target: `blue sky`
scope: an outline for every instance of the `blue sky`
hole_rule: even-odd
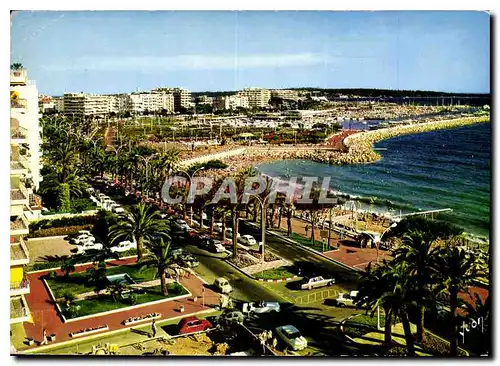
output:
[[[480,93],[490,91],[490,17],[485,12],[301,12],[297,11],[241,12],[230,11],[196,12],[99,12],[19,12],[12,17],[11,61],[24,63],[30,78],[36,80],[40,94],[60,95],[65,91],[103,93],[131,92],[137,88],[145,90],[161,86],[179,86],[195,91],[237,90],[247,87],[281,88],[299,87],[412,89]]]

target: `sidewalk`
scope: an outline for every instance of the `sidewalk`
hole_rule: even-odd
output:
[[[192,302],[192,297],[174,300],[133,309],[95,317],[88,319],[66,323],[60,318],[47,290],[40,277],[50,271],[27,274],[31,284],[31,292],[25,296],[33,319],[34,324],[26,322],[24,326],[27,337],[32,338],[37,342],[41,341],[44,327],[48,335],[56,333],[56,341],[49,344],[60,343],[72,339],[69,334],[76,331],[101,325],[107,325],[110,332],[131,327],[121,324],[126,318],[136,317],[156,312],[162,314],[161,321],[182,315],[187,316],[191,313],[212,309],[214,305],[218,305],[218,294],[205,287],[204,298],[206,304],[202,305],[202,290],[204,282],[192,274],[189,278],[180,279],[180,283],[184,286],[194,295],[198,296],[198,302]],[[135,263],[135,257],[126,260],[110,261],[110,265],[122,265]],[[75,272],[82,272],[92,265],[78,266]],[[186,310],[182,313],[178,310],[181,305]],[[26,347],[22,349],[37,348],[37,346]],[[86,336],[76,338],[84,340]],[[63,274],[58,270],[57,275]],[[97,333],[103,335],[108,332]]]

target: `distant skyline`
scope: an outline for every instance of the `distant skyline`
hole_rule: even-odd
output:
[[[79,91],[107,94],[150,89],[163,86],[179,86],[195,91],[219,91],[240,90],[246,87],[283,88],[313,87],[324,88],[358,88],[424,90],[464,93],[490,93],[490,14],[477,11],[394,11],[388,12],[264,11],[187,11],[33,12],[21,11],[12,15],[11,38],[11,62],[21,62],[28,70],[28,77],[36,81],[40,93],[54,95]]]

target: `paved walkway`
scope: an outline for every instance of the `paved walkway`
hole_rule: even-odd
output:
[[[31,238],[27,239],[26,244],[30,253],[30,262],[43,261],[47,257],[56,257],[68,256],[72,255],[71,250],[76,248],[76,246],[70,244],[65,240],[61,237],[50,237],[46,238]]]
[[[337,249],[335,250],[324,252],[323,254],[330,258],[334,259],[354,268],[364,270],[371,261],[376,261],[377,256],[377,252],[375,248],[360,248],[359,244],[353,240],[341,240],[340,235],[332,231],[329,246]],[[293,232],[309,239],[311,235],[311,224],[296,218],[292,218],[292,228]],[[390,259],[389,251],[379,250],[379,260]],[[320,230],[322,229],[315,228],[315,236],[316,240],[321,240],[320,235]],[[282,219],[282,223],[281,228],[286,229],[287,227],[286,219]],[[307,236],[305,228],[304,227],[308,226]]]
[[[107,325],[110,331],[128,328],[121,323],[127,318],[145,315],[150,313],[157,312],[162,314],[162,320],[181,315],[178,309],[181,305],[185,307],[184,315],[211,308],[218,303],[218,295],[206,287],[204,295],[205,306],[202,305],[202,290],[204,284],[200,279],[193,275],[180,281],[192,294],[198,296],[198,301],[194,303],[191,297],[142,307],[102,316],[98,316],[88,319],[66,323],[60,318],[47,290],[40,277],[49,272],[48,271],[28,274],[31,285],[31,291],[26,298],[35,324],[23,323],[27,337],[32,338],[37,342],[41,340],[44,327],[48,334],[56,334],[57,343],[72,339],[68,334],[82,329],[102,325]],[[122,265],[135,263],[135,258],[109,262],[108,265]],[[92,265],[78,266],[75,272],[82,272]],[[58,269],[57,274],[63,275]]]

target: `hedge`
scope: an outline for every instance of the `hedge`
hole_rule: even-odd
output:
[[[78,231],[83,230],[89,230],[93,229],[91,225],[80,225],[76,226],[56,227],[51,228],[41,229],[36,230],[30,232],[27,237],[30,238],[48,237],[53,236],[63,236],[70,235],[78,233]]]
[[[34,230],[53,228],[60,228],[64,227],[73,226],[94,225],[97,220],[96,215],[91,215],[87,216],[82,216],[68,217],[57,219],[50,220],[48,219],[44,219],[30,223],[30,229],[36,231]]]
[[[42,270],[52,268],[59,268],[69,259],[62,259],[64,260],[59,260],[40,262],[33,262],[26,266],[26,272]],[[137,255],[137,253],[136,249],[131,249],[125,252],[119,253],[118,254],[119,258],[133,256]]]

